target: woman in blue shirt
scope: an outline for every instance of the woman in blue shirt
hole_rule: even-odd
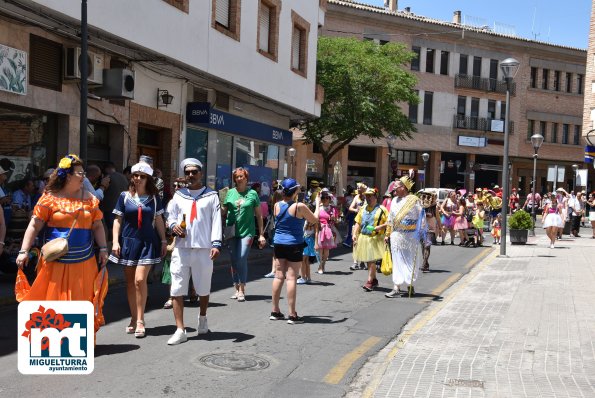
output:
[[[131,315],[131,321],[125,332],[129,334],[134,333],[135,337],[140,338],[145,336],[144,312],[147,298],[147,277],[152,265],[160,263],[167,251],[167,245],[163,216],[164,210],[152,176],[154,170],[147,164],[142,162],[132,166],[132,177],[128,191],[122,192],[113,211],[116,217],[113,224],[113,240],[112,253],[108,259],[113,262],[125,266],[125,275],[128,301]]]
[[[290,324],[303,323],[303,319],[298,316],[295,308],[296,298],[296,280],[301,264],[304,245],[304,236],[303,231],[304,219],[313,224],[320,222],[318,217],[320,202],[319,194],[316,198],[316,208],[313,214],[306,204],[295,201],[300,186],[294,179],[288,178],[282,181],[283,193],[283,199],[274,206],[275,225],[274,248],[274,258],[276,267],[275,276],[272,286],[272,293],[273,309],[270,316],[270,320],[284,320],[285,316],[280,312],[279,303],[281,291],[286,278],[287,280],[287,296],[289,308],[289,315],[286,321]]]

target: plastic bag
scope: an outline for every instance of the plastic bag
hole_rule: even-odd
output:
[[[385,275],[391,275],[392,273],[393,266],[392,261],[392,254],[388,245],[385,245],[385,250],[382,257],[381,268],[381,272]]]

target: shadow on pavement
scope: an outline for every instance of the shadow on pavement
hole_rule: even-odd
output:
[[[329,282],[315,281],[311,281],[306,285],[315,286],[333,286],[336,284],[334,283]]]
[[[434,269],[430,268],[429,273],[450,273],[453,271],[448,270]]]
[[[187,308],[197,308],[199,307],[199,303],[198,301],[196,302],[185,301],[184,303],[184,307]],[[223,307],[229,305],[227,304],[215,302],[209,302],[208,308]]]
[[[247,294],[249,295],[245,295],[246,301],[265,301],[270,302],[272,299],[271,295],[255,295]]]
[[[255,337],[254,335],[238,332],[228,332],[214,331],[216,332],[208,331],[210,332],[204,335],[189,337],[189,340],[202,340],[211,341],[228,340],[232,340],[237,343],[242,342],[253,339]]]
[[[305,323],[322,324],[328,324],[341,323],[345,322],[348,318],[346,317],[337,320],[333,320],[331,316],[308,316],[304,315],[303,318]]]
[[[141,347],[139,345],[129,344],[100,344],[95,347],[95,357],[125,353],[132,351],[137,350]]]
[[[176,330],[175,323],[170,325],[165,325],[150,327],[150,325],[146,326],[146,335],[150,337],[151,336],[166,336],[173,335]],[[186,325],[187,333],[194,329],[190,328]],[[196,322],[196,319],[193,320]]]
[[[324,274],[327,275],[349,275],[353,274],[353,272],[339,271],[325,271]]]

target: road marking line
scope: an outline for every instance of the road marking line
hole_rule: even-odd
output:
[[[487,251],[493,250],[493,248],[489,248],[489,247],[483,250],[478,254],[463,267],[468,270],[481,260],[483,258]]]
[[[331,384],[338,384],[343,378],[352,365],[370,349],[382,340],[380,337],[372,336],[366,340],[355,349],[343,357],[328,373],[324,378],[324,382]]]
[[[414,334],[428,323],[442,308],[456,297],[466,286],[470,284],[477,274],[472,275],[467,275],[467,278],[456,287],[447,298],[442,301],[436,303],[433,308],[428,310],[426,314],[415,324],[411,328],[404,331],[399,337],[398,341],[395,342],[394,346],[386,356],[384,361],[377,369],[374,376],[362,394],[362,398],[371,398],[381,381],[383,376],[391,361],[397,354],[400,349],[403,348],[410,338]],[[482,262],[478,265],[477,271],[481,270],[488,266],[497,256],[498,252],[496,250]],[[473,264],[479,255],[468,263],[465,267],[469,266],[469,264]]]
[[[431,295],[436,296],[440,296],[448,287],[462,276],[462,274],[460,273],[455,273],[452,275],[435,288],[431,293]],[[433,300],[432,298],[429,299]]]

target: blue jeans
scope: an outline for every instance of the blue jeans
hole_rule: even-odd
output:
[[[248,257],[253,237],[251,236],[244,237],[235,237],[228,240],[228,247],[230,251],[232,277],[234,284],[244,284],[247,282],[248,270]]]

